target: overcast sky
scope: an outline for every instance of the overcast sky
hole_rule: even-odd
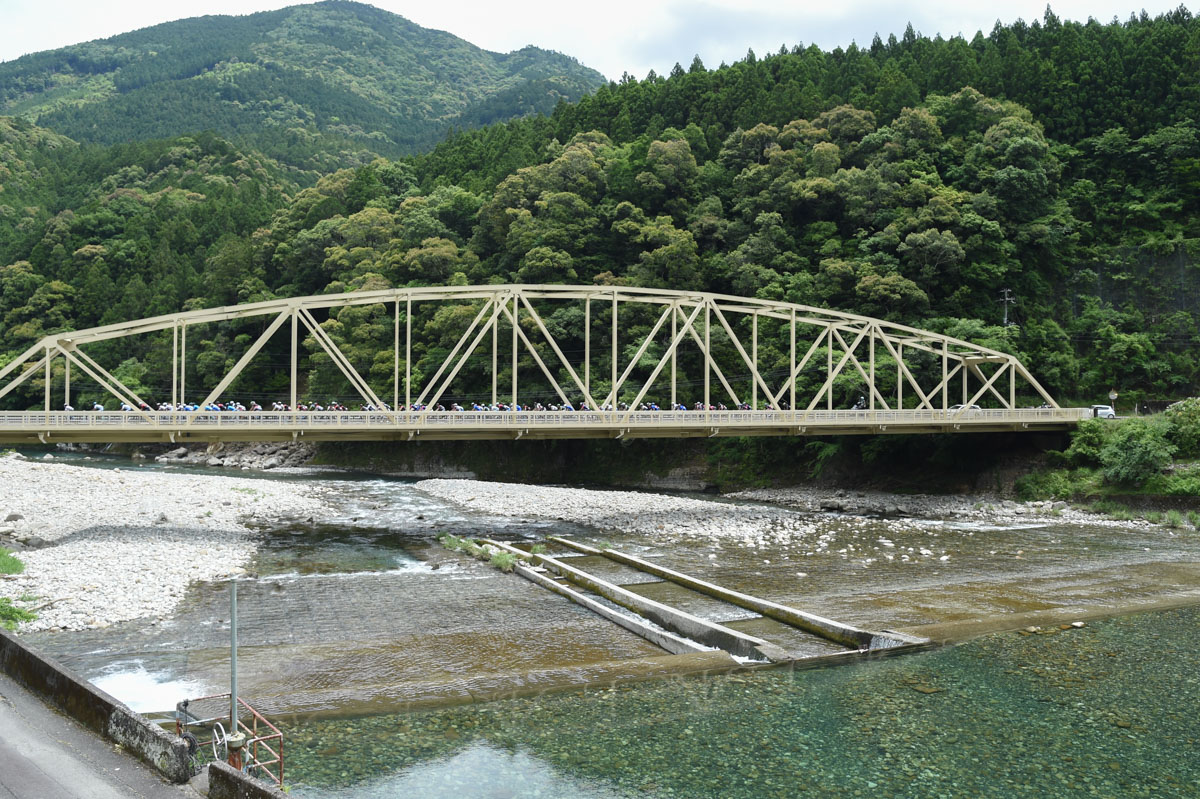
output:
[[[570,54],[614,80],[626,72],[643,79],[651,69],[666,74],[677,61],[686,68],[697,53],[709,68],[741,59],[751,47],[759,56],[801,42],[828,50],[855,42],[868,46],[874,34],[900,36],[909,22],[922,34],[949,37],[960,33],[969,39],[977,30],[990,31],[997,19],[1004,23],[1042,18],[1047,0],[1014,0],[979,2],[972,0],[839,0],[611,0],[593,4],[564,0],[374,0],[373,5],[401,15],[425,27],[446,30],[482,48],[505,53],[529,44]],[[0,62],[25,54],[100,38],[172,20],[209,14],[244,14],[299,4],[281,0],[0,0]],[[1059,18],[1085,21],[1091,16],[1104,23],[1145,9],[1152,16],[1183,5],[1197,14],[1199,0],[1059,0],[1051,4]]]

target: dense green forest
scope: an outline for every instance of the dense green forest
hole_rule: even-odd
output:
[[[428,149],[451,129],[486,124],[553,109],[560,99],[573,100],[605,82],[600,74],[563,55],[530,47],[507,54],[488,53],[448,33],[422,28],[395,14],[357,2],[331,1],[242,16],[208,16],[166,23],[106,39],[33,54],[0,65],[0,113],[21,117],[83,142],[109,144],[214,130],[233,141],[303,170],[298,177],[311,183],[317,175],[385,156],[394,157]]]
[[[1200,22],[1182,8],[1167,15],[1106,24],[1061,22],[1048,11],[1043,21],[1003,26],[969,40],[905,35],[832,52],[803,47],[710,70],[697,61],[666,76],[622,80],[550,113],[457,133],[425,155],[351,166],[300,189],[277,160],[213,134],[111,146],[81,145],[13,119],[0,125],[0,343],[11,355],[50,330],[258,299],[394,286],[503,282],[620,284],[717,291],[854,311],[957,336],[1020,355],[1062,401],[1091,403],[1117,388],[1125,402],[1198,394],[1200,326]],[[341,309],[323,324],[379,390],[391,393],[391,317],[381,307]],[[215,383],[264,323],[253,321],[214,326],[199,343],[190,384]],[[96,353],[157,398],[171,382],[157,343],[105,343]],[[419,320],[425,345],[414,354],[416,374],[440,361],[460,315],[448,312]],[[305,381],[315,397],[353,396],[332,366],[314,351]],[[268,360],[231,390],[270,400],[284,385]],[[460,391],[483,391],[491,378],[467,370]],[[4,402],[37,405],[33,393]]]

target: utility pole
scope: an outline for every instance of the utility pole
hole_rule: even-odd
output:
[[[1012,290],[1008,288],[1003,288],[1001,291],[1001,299],[997,301],[1004,304],[1003,320],[1003,324],[1006,328],[1010,324],[1008,316],[1009,306],[1010,305],[1015,303],[1015,298],[1013,297]]]

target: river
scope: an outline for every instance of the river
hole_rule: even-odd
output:
[[[1200,615],[1188,608],[1090,620],[1195,595],[1200,536],[1157,528],[1063,525],[1051,518],[1001,524],[940,520],[881,520],[831,514],[799,515],[812,534],[764,536],[749,546],[668,529],[653,535],[558,521],[454,504],[403,481],[325,473],[268,478],[241,473],[248,479],[321,480],[339,495],[334,515],[266,530],[252,572],[239,589],[240,693],[283,724],[291,795],[320,799],[394,796],[529,797],[1013,796],[1200,796],[1196,748],[1200,735],[1200,689],[1192,648]],[[824,670],[757,669],[722,675],[672,675],[655,647],[524,581],[440,548],[434,537],[443,532],[529,542],[556,534],[613,546],[731,586],[867,628],[936,631],[1028,619],[1038,634],[998,633],[936,651]],[[175,614],[101,629],[30,634],[29,639],[139,709],[162,711],[184,696],[228,690],[228,585],[194,584]],[[640,587],[647,596],[687,605],[689,598],[657,582]],[[722,502],[712,513],[759,514],[764,505]],[[1041,618],[1089,618],[1084,627],[1063,630]],[[713,620],[738,623],[740,612],[695,606],[692,612],[726,614]]]

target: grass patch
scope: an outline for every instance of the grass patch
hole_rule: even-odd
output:
[[[0,597],[0,626],[7,630],[12,631],[16,629],[18,623],[22,622],[33,621],[37,616],[33,613],[12,605],[11,601],[7,598]]]
[[[1158,524],[1162,522],[1163,517],[1162,513],[1155,511],[1151,511],[1145,515],[1146,520],[1154,524]]]
[[[1178,510],[1167,510],[1165,517],[1165,523],[1169,528],[1177,529],[1183,526],[1184,522],[1184,515]]]
[[[505,572],[512,572],[517,564],[518,558],[514,553],[503,551],[496,551],[491,556],[489,560],[490,565]]]
[[[21,574],[24,570],[24,563],[8,550],[0,547],[0,574]]]

